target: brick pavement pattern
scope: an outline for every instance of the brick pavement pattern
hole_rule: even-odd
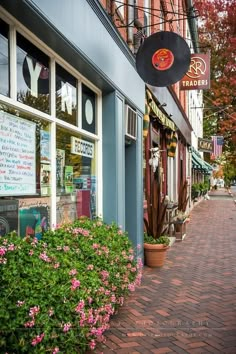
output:
[[[204,200],[196,206],[191,213],[190,222],[187,226],[187,237],[181,242],[177,242],[169,249],[165,265],[161,268],[152,268],[144,267],[142,285],[125,301],[124,306],[120,308],[118,314],[114,315],[110,323],[110,329],[105,332],[106,343],[96,349],[96,353],[139,354],[189,353],[194,354],[221,353],[236,353],[236,205],[235,201],[236,195],[229,197],[225,190],[211,192],[211,200]]]

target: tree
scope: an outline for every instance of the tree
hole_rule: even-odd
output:
[[[206,107],[219,107],[217,108],[210,108],[204,111],[206,118],[204,121],[204,132],[206,137],[216,134],[224,136],[225,145],[225,149],[234,155],[235,151],[236,137],[236,99],[235,95],[236,85],[236,0],[195,0],[195,7],[199,15],[199,39],[202,47],[205,52],[210,50],[211,58],[211,86],[210,90],[204,92],[204,102]]]

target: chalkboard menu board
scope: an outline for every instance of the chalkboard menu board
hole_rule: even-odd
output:
[[[36,134],[36,124],[27,120],[18,117],[2,111],[0,111],[0,196],[32,195],[36,193],[36,168],[35,164]]]

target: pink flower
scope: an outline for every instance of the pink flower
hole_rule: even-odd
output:
[[[53,350],[52,354],[57,354],[59,352],[59,348],[57,347],[56,346]]]
[[[49,317],[51,317],[54,313],[54,311],[51,307],[48,312]]]
[[[45,261],[46,262],[51,262],[51,259],[47,256],[46,252],[44,252],[40,254],[39,258]]]
[[[95,349],[96,345],[96,344],[95,340],[91,340],[89,344],[89,346],[91,350]]]
[[[30,249],[29,254],[31,257],[34,253],[34,251],[32,250],[31,251]]]
[[[6,252],[6,248],[4,247],[0,247],[0,256],[4,256]]]
[[[15,250],[15,245],[13,244],[11,244],[8,246],[8,250],[11,251]]]
[[[89,305],[92,303],[93,299],[90,297],[88,297],[88,301]]]
[[[22,301],[18,300],[17,303],[17,307],[19,307],[23,305],[24,303],[25,305],[25,301]]]
[[[116,296],[113,294],[110,299],[112,303],[115,303],[116,301]]]
[[[76,269],[72,269],[69,273],[69,275],[73,275],[73,276],[77,274],[77,270]]]
[[[40,310],[40,307],[39,306],[35,306],[31,308],[30,307],[29,316],[33,318],[34,318],[34,316],[38,314]]]
[[[91,264],[87,266],[87,270],[93,270],[94,268],[95,267]]]
[[[133,291],[131,292],[135,291],[135,288],[134,283],[133,285],[132,283],[128,285],[128,286],[129,291]]]
[[[102,246],[104,247],[101,247],[105,254],[108,255],[109,254],[109,250],[106,246]]]
[[[119,235],[122,235],[123,233],[122,229],[121,231],[120,229],[118,232]]]
[[[84,308],[85,302],[84,304],[84,300],[80,300],[78,304],[75,309],[75,313],[76,311],[78,313],[79,311],[80,313],[83,308]]]
[[[103,282],[105,280],[109,277],[109,272],[108,272],[104,270],[100,272],[100,273],[102,277]]]
[[[70,329],[72,325],[70,324],[72,323],[66,323],[65,325],[64,323],[63,332],[68,332]]]
[[[44,333],[42,333],[42,334],[37,336],[33,339],[31,343],[33,345],[31,346],[36,346],[37,344],[41,342],[44,337]]]
[[[83,228],[82,235],[85,236],[89,236],[89,231],[88,230],[84,230]]]
[[[94,243],[92,246],[93,249],[98,249],[100,247],[99,244]]]
[[[74,277],[71,281],[72,284],[71,289],[72,290],[76,290],[80,285],[80,281],[75,278]]]
[[[60,263],[55,263],[53,267],[56,269],[60,267]]]
[[[34,318],[32,321],[29,321],[24,324],[25,327],[33,327],[35,324]]]
[[[64,252],[68,252],[70,250],[69,246],[64,246],[63,248]]]

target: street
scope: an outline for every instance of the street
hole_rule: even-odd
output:
[[[212,192],[209,200],[204,200],[196,206],[192,212],[190,222],[187,226],[187,235],[184,241],[174,244],[168,252],[167,260],[163,268],[159,269],[144,268],[142,284],[125,302],[118,314],[113,317],[110,330],[105,333],[106,339],[106,345],[97,349],[97,353],[156,353],[188,353],[192,354],[223,353],[236,353],[236,263],[235,259],[236,247],[236,205],[234,201],[236,197],[236,187],[230,189],[235,195],[231,196],[223,189]]]

